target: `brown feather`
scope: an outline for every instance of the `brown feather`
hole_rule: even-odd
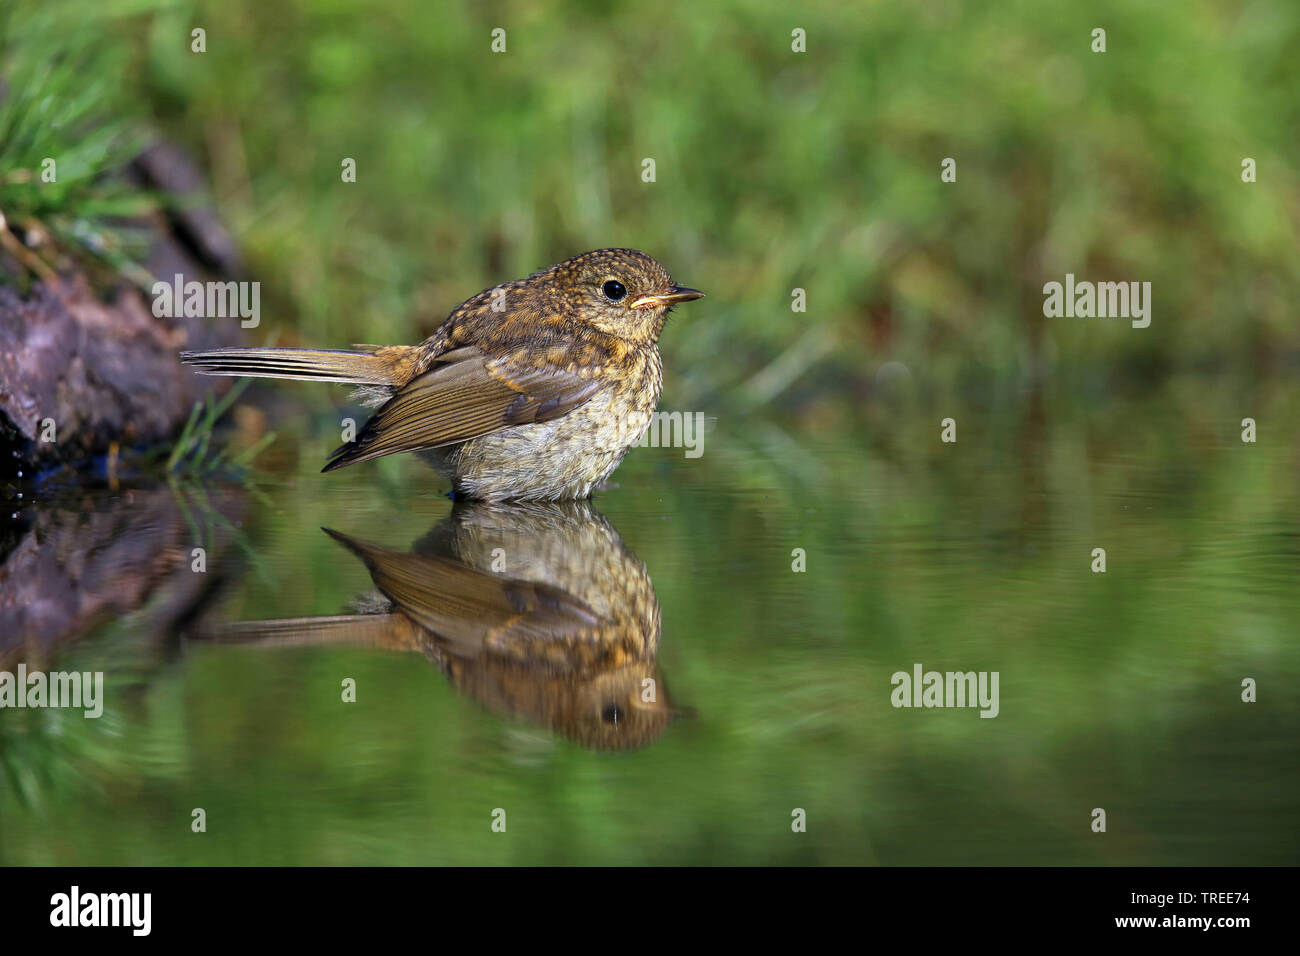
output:
[[[459,443],[514,425],[545,421],[565,414],[589,400],[601,387],[600,380],[553,367],[523,368],[503,359],[488,360],[476,347],[464,347],[441,354],[430,369],[403,386],[371,417],[355,440],[335,450],[323,471],[392,454]]]
[[[519,580],[504,575],[479,571],[453,558],[397,552],[358,541],[326,527],[325,531],[364,561],[377,588],[407,617],[441,637],[450,648],[463,655],[480,654],[490,643],[541,642],[591,635],[602,622],[596,613],[581,600],[560,589],[544,583]]]
[[[418,631],[405,616],[392,613],[373,613],[249,621],[225,623],[199,630],[193,637],[221,644],[259,644],[265,646],[289,647],[355,644],[398,651],[419,649]]]
[[[201,351],[184,351],[179,354],[182,363],[194,367],[199,373],[211,375],[240,376],[392,386],[400,383],[398,376],[402,370],[402,362],[396,361],[407,348],[399,347],[370,352],[339,350],[282,348],[241,348],[236,347]]]

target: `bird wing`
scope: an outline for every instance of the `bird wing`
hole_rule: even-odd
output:
[[[563,370],[528,368],[506,359],[486,357],[477,347],[464,347],[439,355],[435,365],[397,390],[366,424],[355,440],[333,451],[323,471],[396,453],[459,443],[510,426],[545,421],[559,417],[588,401],[600,389],[600,381]]]
[[[445,645],[461,656],[472,656],[488,649],[545,645],[589,637],[604,620],[582,600],[559,588],[539,582],[531,582],[478,570],[452,558],[399,552],[362,542],[326,527],[324,531],[363,560],[377,588],[407,617],[440,637]]]

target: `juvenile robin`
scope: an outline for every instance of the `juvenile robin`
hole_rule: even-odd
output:
[[[674,707],[656,660],[662,628],[660,606],[645,565],[627,547],[611,524],[585,501],[500,503],[457,501],[448,517],[407,551],[366,543],[335,531],[326,532],[364,562],[379,594],[364,597],[353,614],[234,622],[199,628],[194,637],[222,643],[245,643],[267,647],[351,644],[424,654],[436,663],[457,690],[497,713],[544,726],[584,746],[601,750],[637,748],[656,741],[672,719],[691,711]]]
[[[356,346],[352,351],[280,348],[231,348],[181,353],[181,360],[203,374],[265,377],[347,383],[362,387],[362,400],[379,407],[354,439],[333,452],[323,471],[396,453],[419,451],[450,479],[458,496],[490,500],[583,498],[607,478],[645,431],[662,391],[662,365],[657,342],[669,312],[675,304],[703,297],[702,292],[676,285],[658,261],[634,249],[603,249],[574,257],[524,279],[486,289],[455,308],[434,334],[416,346]]]

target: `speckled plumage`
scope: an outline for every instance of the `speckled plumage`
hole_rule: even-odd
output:
[[[398,452],[419,451],[448,477],[459,495],[489,500],[582,498],[609,476],[646,429],[662,390],[662,368],[657,342],[671,306],[703,295],[676,285],[658,261],[633,249],[605,249],[572,258],[526,278],[487,289],[457,307],[434,334],[418,346],[371,347],[363,351],[241,349],[182,354],[186,362],[209,374],[238,374],[348,382],[362,387],[362,398],[378,407],[353,441],[336,450],[324,471]]]
[[[623,382],[602,390],[582,406],[555,420],[506,428],[452,447],[448,453],[436,448],[420,454],[451,480],[458,494],[477,499],[492,500],[508,499],[543,500],[585,498],[615,470],[629,449],[639,441],[658,402],[662,386],[661,362],[656,348],[640,352],[625,368]]]
[[[647,570],[610,524],[585,501],[507,503],[457,502],[450,516],[407,551],[385,548],[328,532],[366,564],[379,594],[364,599],[356,614],[231,623],[214,628],[206,635],[214,640],[279,646],[347,642],[385,649],[422,652],[438,665],[457,690],[496,713],[528,721],[595,749],[625,749],[649,744],[660,736],[675,712],[656,660],[662,624],[660,607]]]

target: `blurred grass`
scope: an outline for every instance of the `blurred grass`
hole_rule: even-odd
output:
[[[858,427],[883,363],[905,364],[928,397],[1070,369],[1111,383],[1161,377],[1178,367],[1246,374],[1296,361],[1300,337],[1293,304],[1300,295],[1300,100],[1300,6],[1283,2],[1060,6],[1031,3],[807,4],[796,11],[771,3],[606,5],[534,8],[531,4],[318,0],[137,3],[150,12],[100,25],[132,57],[121,86],[138,110],[205,157],[219,204],[266,288],[269,321],[316,345],[418,340],[474,291],[593,247],[627,244],[647,250],[711,298],[676,317],[665,334],[669,404],[797,419],[806,428]],[[1069,272],[1081,278],[1153,282],[1153,323],[1146,331],[1103,320],[1043,319],[1041,286]],[[808,30],[808,53],[790,52],[792,27]],[[1257,159],[1259,182],[1240,182],[1242,157]],[[1092,54],[1090,31],[1108,29],[1108,53]],[[207,53],[190,53],[190,29],[207,30]],[[490,53],[490,30],[507,29],[507,53]],[[958,182],[940,183],[940,161],[957,159]],[[794,287],[808,290],[808,313],[789,311]],[[342,158],[357,160],[358,182],[340,182]],[[642,157],[656,159],[658,182],[640,181]],[[45,10],[85,9],[84,4],[55,0]]]
[[[0,242],[33,277],[49,278],[68,264],[68,257],[103,266],[132,282],[147,283],[148,275],[137,265],[147,242],[139,230],[128,226],[127,221],[157,207],[155,199],[130,183],[122,170],[146,142],[140,104],[133,102],[126,82],[132,60],[129,45],[105,41],[105,33],[120,30],[142,11],[157,5],[133,0],[107,0],[103,3],[82,5],[74,12],[68,4],[6,3],[0,11]]]

